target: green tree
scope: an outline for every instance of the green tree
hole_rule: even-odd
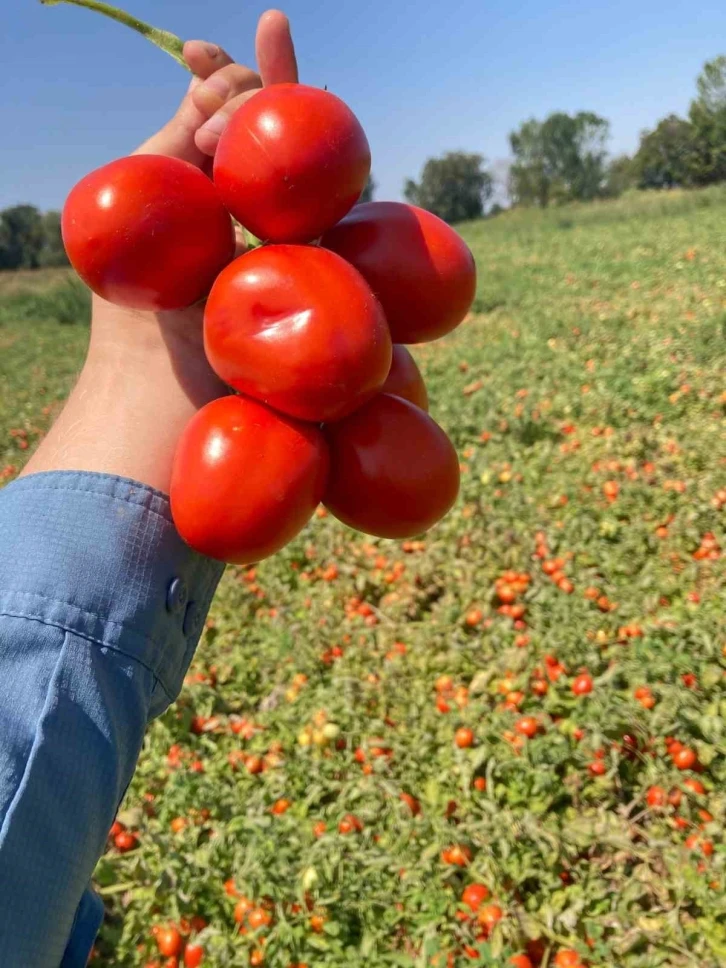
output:
[[[42,216],[43,230],[43,246],[39,258],[39,264],[46,267],[67,265],[69,261],[63,243],[61,233],[61,220],[60,213],[56,211],[49,211]]]
[[[638,187],[642,189],[655,188],[669,188],[687,186],[693,182],[693,165],[695,152],[694,131],[690,122],[675,115],[670,115],[660,121],[652,131],[642,132],[638,150],[633,160],[633,169]]]
[[[613,158],[607,163],[604,191],[605,196],[615,198],[621,195],[630,188],[634,186],[636,178],[633,159],[624,154]]]
[[[38,209],[30,205],[19,205],[0,211],[0,269],[37,268],[40,263],[40,256],[43,248],[45,236],[42,217]]]
[[[726,56],[720,56],[706,63],[697,81],[697,95],[690,107],[689,118],[692,129],[693,149],[690,165],[693,184],[703,185],[726,180]]]
[[[430,211],[450,223],[481,217],[493,191],[493,177],[484,167],[484,159],[481,155],[461,152],[450,152],[439,158],[429,159],[424,166],[420,181],[407,180],[404,187],[404,196],[410,202]]]
[[[515,158],[509,172],[509,192],[515,204],[546,207],[550,200],[552,178],[546,167],[542,124],[534,119],[530,119],[522,124],[519,130],[510,134],[510,145]]]
[[[557,111],[541,122],[531,119],[523,123],[518,130],[510,134],[510,144],[514,157],[509,176],[510,193],[516,204],[545,207],[552,201],[588,200],[603,195],[606,181],[606,144],[609,137],[609,122],[591,112],[580,112],[573,116]]]
[[[362,203],[369,202],[373,200],[377,185],[372,175],[370,175],[358,201],[358,203]]]

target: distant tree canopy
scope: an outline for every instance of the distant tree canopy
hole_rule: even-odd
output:
[[[41,254],[41,266],[61,266],[69,264],[62,239],[61,230],[61,217],[58,211],[48,211],[43,215],[44,245]]]
[[[667,188],[705,185],[726,180],[726,56],[720,56],[706,63],[696,82],[697,96],[691,103],[687,120],[673,114],[661,120],[654,129],[642,132],[638,150],[633,160],[638,188]]]
[[[689,114],[693,146],[691,161],[691,179],[693,184],[703,185],[726,180],[726,56],[720,56],[706,63],[697,81],[697,95],[690,105]]]
[[[637,178],[634,168],[634,160],[624,153],[613,158],[607,163],[604,190],[605,196],[613,198],[619,196],[629,189],[635,186]]]
[[[658,123],[655,129],[643,132],[638,150],[633,160],[633,168],[639,188],[670,188],[692,184],[693,177],[694,146],[692,126],[689,122],[675,115],[669,115]]]
[[[19,205],[0,211],[0,269],[32,269],[44,266],[66,265],[68,262],[62,242],[60,228],[60,215],[56,212],[41,213],[37,208],[31,205]]]
[[[410,202],[430,211],[444,220],[451,223],[481,217],[493,191],[493,177],[484,167],[484,158],[480,155],[461,152],[450,152],[439,158],[432,158],[427,161],[423,169],[420,181],[407,180],[404,189],[405,198]]]
[[[377,185],[372,175],[370,175],[366,184],[358,200],[358,203],[362,203],[369,202],[373,200]]]
[[[514,158],[509,177],[509,190],[515,204],[545,207],[552,202],[593,199],[604,193],[606,178],[606,143],[609,137],[609,122],[591,112],[580,112],[573,116],[557,111],[542,122],[532,119],[523,123],[518,130],[510,134],[510,143]]]

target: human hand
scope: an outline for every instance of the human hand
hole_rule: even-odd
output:
[[[141,312],[118,307],[94,296],[90,346],[82,374],[60,417],[25,468],[24,474],[53,470],[89,470],[133,478],[168,493],[173,456],[178,437],[191,416],[203,405],[228,391],[209,367],[203,352],[202,327],[203,305],[162,313]],[[297,80],[296,60],[287,17],[273,9],[260,16],[255,43],[258,72],[237,63],[219,46],[201,41],[186,42],[183,55],[194,76],[176,114],[162,129],[137,149],[136,153],[161,154],[186,160],[209,173],[220,134],[237,107],[266,85]]]

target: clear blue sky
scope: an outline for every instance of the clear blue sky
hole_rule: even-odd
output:
[[[359,115],[371,142],[379,197],[399,198],[404,178],[417,175],[427,156],[457,149],[478,151],[494,162],[508,156],[508,132],[529,116],[543,117],[552,110],[592,109],[612,121],[612,152],[633,150],[639,131],[667,113],[686,111],[702,61],[726,51],[726,4],[721,0],[501,0],[290,0],[277,4],[291,17],[303,81],[327,87],[344,98]],[[0,207],[26,200],[43,208],[59,207],[72,184],[87,171],[129,151],[169,117],[188,80],[173,61],[134,33],[93,13],[64,5],[46,8],[34,0],[8,0],[0,38]],[[269,4],[253,0],[128,0],[127,10],[186,39],[199,37],[221,43],[238,59],[250,61],[255,19]]]

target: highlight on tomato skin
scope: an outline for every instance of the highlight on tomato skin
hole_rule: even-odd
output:
[[[220,139],[215,155],[213,175],[215,184],[227,208],[247,228],[262,241],[282,243],[307,243],[315,240],[344,216],[358,200],[369,176],[371,163],[370,148],[362,126],[346,104],[330,92],[301,84],[284,83],[270,86],[257,93],[234,113]]]
[[[212,401],[195,414],[181,436],[174,459],[170,492],[172,514],[176,528],[187,543],[202,554],[228,563],[247,564],[259,561],[275,553],[296,536],[312,516],[324,493],[329,465],[327,445],[319,428],[291,419],[254,400],[232,394]]]
[[[134,155],[113,161],[83,177],[70,192],[62,213],[62,236],[69,260],[80,277],[95,293],[113,303],[133,309],[159,311],[186,308],[207,295],[219,271],[234,257],[235,237],[232,221],[209,178],[193,165],[179,159],[157,155]]]
[[[390,371],[382,388],[381,392],[388,393],[405,399],[424,410],[428,412],[429,404],[427,389],[421,373],[413,357],[406,347],[400,344],[394,344]]]
[[[455,449],[445,433],[426,412],[404,399],[387,394],[381,394],[343,420],[324,426],[323,431],[330,450],[330,474],[323,502],[334,516],[351,527],[374,536],[392,538],[409,538],[426,531],[444,516],[456,500],[459,486],[459,464]]]
[[[341,419],[379,392],[391,370],[392,344],[381,306],[360,274],[339,256],[317,246],[267,245],[243,254],[221,272],[207,300],[204,317],[204,339],[207,358],[219,377],[237,390],[297,419],[318,422]]]
[[[323,235],[321,244],[342,256],[359,270],[382,304],[394,343],[414,344],[438,339],[458,326],[470,310],[476,292],[476,268],[473,256],[463,239],[448,225],[436,216],[415,206],[396,202],[370,202],[356,205],[344,219]]]

